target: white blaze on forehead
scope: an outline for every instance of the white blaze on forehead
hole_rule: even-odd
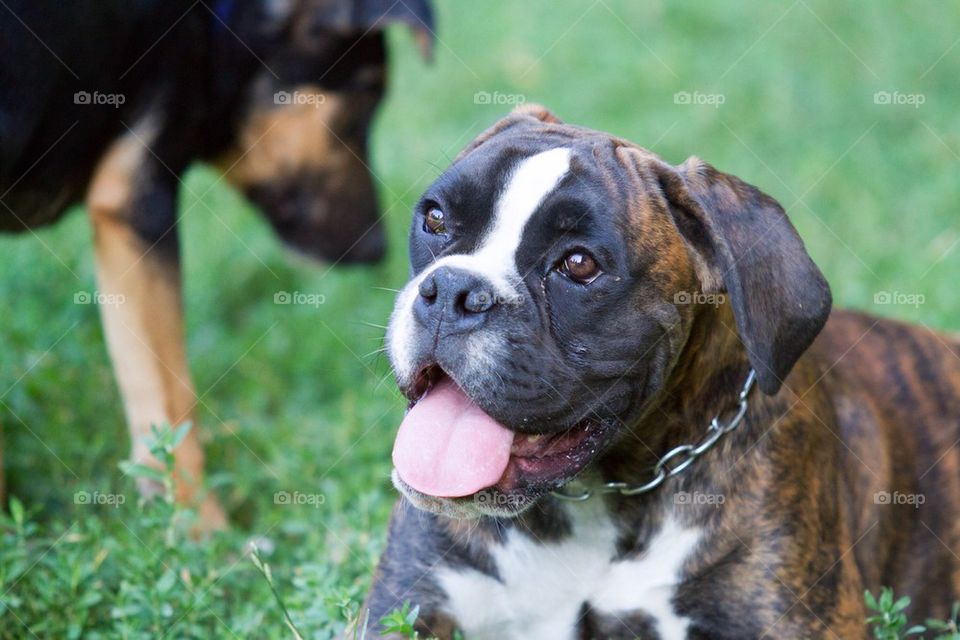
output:
[[[563,147],[541,152],[521,160],[511,173],[496,202],[491,223],[474,252],[448,255],[435,262],[407,284],[398,297],[388,334],[391,359],[399,376],[403,377],[410,374],[409,352],[415,329],[412,313],[412,308],[418,294],[419,284],[434,271],[445,266],[463,269],[483,277],[493,288],[496,296],[508,300],[519,295],[520,277],[516,264],[516,255],[527,223],[543,201],[558,185],[569,170],[571,149]]]
[[[553,191],[569,170],[570,148],[556,148],[530,157],[522,161],[513,172],[497,203],[492,227],[476,251],[471,256],[477,269],[492,279],[496,287],[507,283],[497,281],[510,278],[503,272],[508,271],[516,274],[515,254],[519,247],[525,226],[546,196]]]

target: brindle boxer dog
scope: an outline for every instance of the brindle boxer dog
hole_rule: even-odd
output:
[[[540,107],[519,110],[477,138],[428,190],[417,205],[410,238],[413,279],[399,295],[387,337],[398,384],[411,403],[395,442],[393,479],[403,496],[394,512],[386,549],[366,605],[371,623],[406,600],[419,606],[418,630],[442,638],[546,640],[593,638],[864,638],[863,590],[887,585],[913,597],[912,616],[943,616],[960,591],[960,455],[960,345],[945,336],[889,320],[831,310],[830,289],[777,201],[694,157],[675,167],[624,139],[562,123]],[[922,507],[888,496],[924,495]]]
[[[368,126],[385,89],[386,57],[383,27],[394,22],[413,26],[426,56],[429,52],[432,20],[427,0],[220,0],[208,3],[185,0],[106,0],[67,2],[8,0],[0,14],[0,140],[0,231],[23,231],[56,221],[72,203],[85,199],[94,230],[99,293],[124,300],[124,304],[100,306],[107,341],[123,400],[136,461],[156,464],[143,444],[152,424],[193,419],[196,400],[184,348],[176,201],[182,174],[196,160],[212,162],[262,210],[282,240],[300,253],[334,262],[372,262],[381,258],[385,245],[366,150]],[[202,482],[203,456],[195,428],[176,452],[178,499],[192,503]],[[199,506],[204,527],[217,528],[225,522],[221,509],[210,495]]]

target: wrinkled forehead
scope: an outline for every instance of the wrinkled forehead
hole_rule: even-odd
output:
[[[548,125],[544,126],[525,126],[516,131],[503,132],[482,143],[447,170],[424,194],[425,199],[436,199],[456,220],[462,234],[481,233],[498,216],[528,222],[533,218],[560,216],[567,207],[549,206],[558,203],[581,204],[585,211],[602,202],[607,203],[607,212],[613,214],[624,195],[624,168],[614,154],[618,141],[604,134],[569,126]]]
[[[423,268],[422,276],[445,265],[483,275],[499,292],[514,292],[523,274],[534,272],[556,244],[580,238],[583,245],[601,244],[611,249],[622,246],[625,217],[629,204],[623,193],[625,170],[616,158],[617,141],[607,136],[572,127],[524,125],[522,129],[496,134],[456,161],[425,193],[419,207],[423,214],[435,205],[444,211],[453,240],[438,260],[433,247],[417,240],[416,228],[410,252],[415,273]]]
[[[448,172],[447,179],[477,179],[485,181],[488,187],[502,186],[519,165],[551,150],[564,149],[569,150],[571,171],[580,179],[597,178],[602,166],[612,170],[614,140],[600,133],[565,125],[540,125],[519,127],[499,133],[481,144],[454,164]]]

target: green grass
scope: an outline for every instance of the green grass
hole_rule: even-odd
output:
[[[475,91],[515,94],[547,105],[567,121],[612,131],[651,148],[673,163],[694,154],[761,187],[783,203],[832,285],[837,304],[960,331],[956,275],[960,270],[960,126],[956,5],[941,3],[743,3],[531,2],[469,3],[439,1],[436,63],[425,68],[404,29],[392,31],[391,90],[373,135],[373,164],[392,239],[390,260],[375,269],[331,269],[290,260],[249,205],[202,167],[190,172],[183,195],[188,344],[211,480],[231,512],[234,529],[208,543],[169,545],[161,506],[139,508],[131,482],[118,471],[129,445],[95,307],[72,304],[75,292],[95,290],[89,225],[80,211],[51,230],[0,239],[0,411],[9,487],[26,511],[0,525],[0,637],[91,637],[291,637],[268,583],[243,553],[248,540],[258,535],[277,590],[304,637],[326,637],[340,629],[357,608],[383,545],[393,492],[389,485],[389,450],[403,408],[378,347],[393,294],[406,278],[405,230],[412,202],[464,144],[507,110],[507,106],[474,104]],[[321,307],[273,305],[277,290],[324,294]],[[874,104],[877,90],[925,96],[920,107]],[[275,505],[277,491],[323,494],[322,505]],[[74,504],[75,492],[123,494],[121,506]],[[873,296],[884,291],[924,296],[921,305],[876,305]],[[723,95],[722,106],[674,104],[681,91]],[[199,197],[223,222],[195,202]]]
[[[937,640],[960,640],[960,602],[953,602],[948,619],[938,619],[928,618],[924,624],[910,624],[908,614],[912,599],[907,595],[895,599],[892,588],[883,587],[878,598],[868,589],[864,594],[865,605],[870,615],[866,621],[872,632],[872,636],[878,640],[901,640],[912,637],[928,637]]]

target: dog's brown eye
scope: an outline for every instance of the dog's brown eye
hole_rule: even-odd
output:
[[[596,279],[601,273],[601,269],[593,257],[588,253],[581,251],[575,251],[566,255],[561,264],[560,269],[566,276],[575,281],[584,284],[588,284]]]
[[[436,207],[431,207],[428,211],[425,218],[425,227],[428,232],[435,234],[442,234],[446,232],[445,223],[445,215],[443,211]]]

